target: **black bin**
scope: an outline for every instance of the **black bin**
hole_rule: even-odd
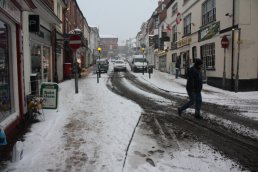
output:
[[[39,92],[38,75],[38,73],[34,73],[30,75],[31,89],[31,95],[37,95]]]

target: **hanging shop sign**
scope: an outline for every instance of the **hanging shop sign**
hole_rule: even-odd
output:
[[[44,98],[45,102],[44,101],[43,108],[46,109],[56,109],[58,104],[58,84],[56,83],[42,83],[41,86],[41,91],[40,89],[41,97]]]
[[[202,41],[209,39],[216,35],[220,30],[220,22],[217,22],[211,25],[200,29],[199,34],[199,42]]]
[[[29,32],[39,32],[40,30],[40,19],[39,15],[29,15]]]

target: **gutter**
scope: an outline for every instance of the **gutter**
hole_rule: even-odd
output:
[[[235,37],[234,30],[232,30],[232,49],[231,56],[232,54],[231,59],[231,91],[235,90],[234,89],[234,50],[235,48],[234,43]],[[233,0],[233,4],[232,19],[232,27],[234,27],[235,23],[235,0]]]

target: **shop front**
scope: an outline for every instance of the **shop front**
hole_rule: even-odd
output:
[[[181,63],[180,64],[180,74],[184,77],[186,78],[187,76],[188,71],[191,65],[192,61],[190,58],[190,45],[192,42],[192,38],[190,37],[186,37],[182,39],[177,42],[177,46],[180,53],[180,59],[179,59]]]
[[[167,72],[167,67],[166,69],[167,63],[167,53],[164,51],[159,51],[158,54],[158,63],[159,61],[158,65],[158,69],[162,72]]]
[[[22,106],[23,100],[22,95],[21,62],[20,42],[20,29],[21,13],[20,9],[13,4],[12,1],[0,1],[0,127],[6,132],[8,141],[6,142],[10,141],[10,134],[12,134],[13,130],[21,120],[23,111]]]
[[[47,82],[52,81],[52,76],[51,67],[52,65],[51,48],[50,31],[42,27],[41,27],[39,33],[32,33],[30,34],[31,42],[30,46],[31,64],[31,71],[30,82],[31,91],[30,89],[31,94],[35,95],[39,95],[39,91],[41,83],[43,82]]]

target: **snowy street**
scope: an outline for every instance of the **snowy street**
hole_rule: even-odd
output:
[[[58,110],[44,110],[45,116],[45,121],[41,121],[32,125],[31,131],[25,135],[23,143],[23,158],[16,162],[7,162],[4,171],[26,172],[30,171],[35,172],[52,171],[123,172],[141,172],[198,171],[253,171],[258,170],[258,92],[233,93],[204,85],[202,114],[205,119],[197,121],[192,115],[194,109],[190,109],[180,117],[176,113],[176,107],[186,101],[187,96],[185,88],[186,80],[181,78],[177,79],[172,75],[154,70],[150,80],[148,74],[134,73],[128,68],[127,72],[113,73],[112,63],[107,74],[102,74],[98,84],[94,71],[79,80],[79,94],[74,94],[74,80],[72,79],[59,84]]]

